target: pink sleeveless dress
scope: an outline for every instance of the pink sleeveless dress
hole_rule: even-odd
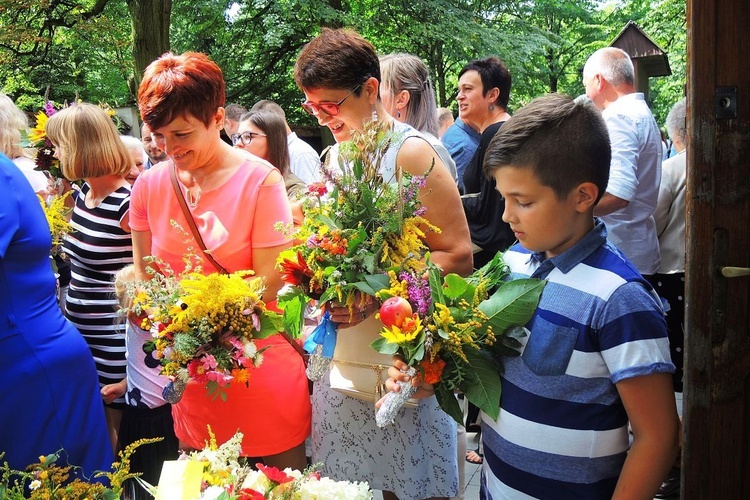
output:
[[[176,436],[190,447],[201,449],[209,438],[207,425],[211,426],[219,443],[225,442],[239,430],[244,434],[242,452],[244,456],[255,457],[277,454],[301,444],[310,433],[311,411],[307,382],[301,357],[279,334],[257,342],[258,349],[271,345],[264,353],[264,362],[250,373],[249,388],[242,384],[232,384],[227,390],[227,401],[209,399],[203,386],[190,382],[181,401],[173,407]],[[273,247],[287,242],[284,235],[273,228],[276,222],[291,223],[292,216],[283,181],[270,185],[262,184],[273,168],[268,163],[247,160],[222,186],[202,193],[196,207],[190,209],[202,238],[215,259],[230,272],[253,268],[251,249]],[[143,172],[134,185],[131,197],[130,226],[133,231],[150,231],[152,238],[152,254],[169,264],[177,274],[184,269],[183,256],[190,240],[189,228],[173,190],[169,174],[169,163],[165,162]],[[205,260],[202,267],[206,274],[217,271]],[[176,221],[185,231],[187,235],[171,226],[170,220]]]

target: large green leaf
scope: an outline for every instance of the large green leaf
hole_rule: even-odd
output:
[[[399,347],[398,344],[388,342],[385,338],[381,337],[371,342],[370,346],[378,352],[382,354],[392,355],[397,353]]]
[[[285,315],[284,315],[269,311],[269,312],[261,316],[261,328],[259,332],[257,331],[253,333],[253,337],[257,339],[263,339],[275,334],[284,329],[286,329]],[[292,338],[297,338],[299,334],[298,332],[296,336],[291,333],[289,333]],[[301,313],[298,316],[303,317]]]
[[[283,328],[292,338],[299,338],[302,331],[304,318],[303,311],[309,299],[298,289],[294,288],[295,292],[290,292],[278,295],[277,306],[283,310],[283,318],[282,322]]]
[[[502,333],[512,326],[523,325],[529,321],[535,311],[546,282],[542,280],[529,278],[514,280],[504,283],[491,297],[480,304],[479,309],[486,314],[496,334]]]
[[[453,300],[460,298],[464,298],[470,300],[474,293],[475,287],[469,284],[465,279],[458,275],[452,273],[445,276],[444,283],[443,292],[446,298]]]
[[[440,384],[435,385],[435,395],[438,403],[441,409],[455,420],[459,425],[463,425],[463,412],[459,404],[453,391],[449,389],[444,384]]]
[[[475,380],[468,379],[461,384],[460,388],[468,400],[492,418],[496,419],[499,413],[499,406],[501,391],[501,384],[498,366],[489,356],[477,350],[469,348],[465,348],[464,350],[470,365],[473,369],[476,376]]]

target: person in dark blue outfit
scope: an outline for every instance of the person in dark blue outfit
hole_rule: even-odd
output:
[[[27,465],[39,462],[39,456],[63,450],[69,464],[82,467],[71,472],[89,478],[97,471],[110,471],[114,459],[106,428],[103,407],[93,358],[85,341],[72,324],[65,320],[57,304],[55,279],[50,263],[51,236],[40,202],[20,170],[0,153],[0,280],[0,406],[0,453],[5,452],[4,460],[14,469],[23,470]]]

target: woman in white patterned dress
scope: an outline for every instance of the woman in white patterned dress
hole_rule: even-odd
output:
[[[379,97],[380,73],[378,57],[372,45],[353,31],[324,29],[301,51],[295,66],[295,80],[307,97],[303,107],[331,130],[337,142],[348,141],[351,130],[358,130],[375,115],[402,133],[402,140],[391,146],[381,170],[384,179],[394,180],[396,164],[412,175],[424,175],[434,162],[435,166],[420,193],[420,199],[426,208],[426,218],[442,229],[440,233],[429,232],[426,239],[432,261],[448,272],[466,275],[471,272],[471,247],[468,229],[457,188],[448,170],[425,138],[408,125],[396,122],[384,109]],[[456,495],[458,489],[455,422],[440,410],[434,397],[423,401],[415,408],[403,409],[394,425],[379,429],[375,423],[373,404],[339,393],[331,388],[326,375],[315,384],[313,396],[313,419],[312,442],[313,462],[324,462],[324,474],[339,480],[368,481],[373,488],[383,490],[384,499],[414,500],[428,498],[444,498]],[[329,307],[333,321],[339,323],[339,336],[357,334],[359,324],[378,307],[372,303],[351,315],[347,307]]]

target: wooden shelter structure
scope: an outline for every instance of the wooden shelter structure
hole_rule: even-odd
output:
[[[609,46],[622,49],[629,55],[633,63],[635,71],[635,86],[638,91],[643,93],[648,101],[649,77],[668,76],[672,74],[667,55],[656,43],[651,40],[635,22],[630,20]]]

